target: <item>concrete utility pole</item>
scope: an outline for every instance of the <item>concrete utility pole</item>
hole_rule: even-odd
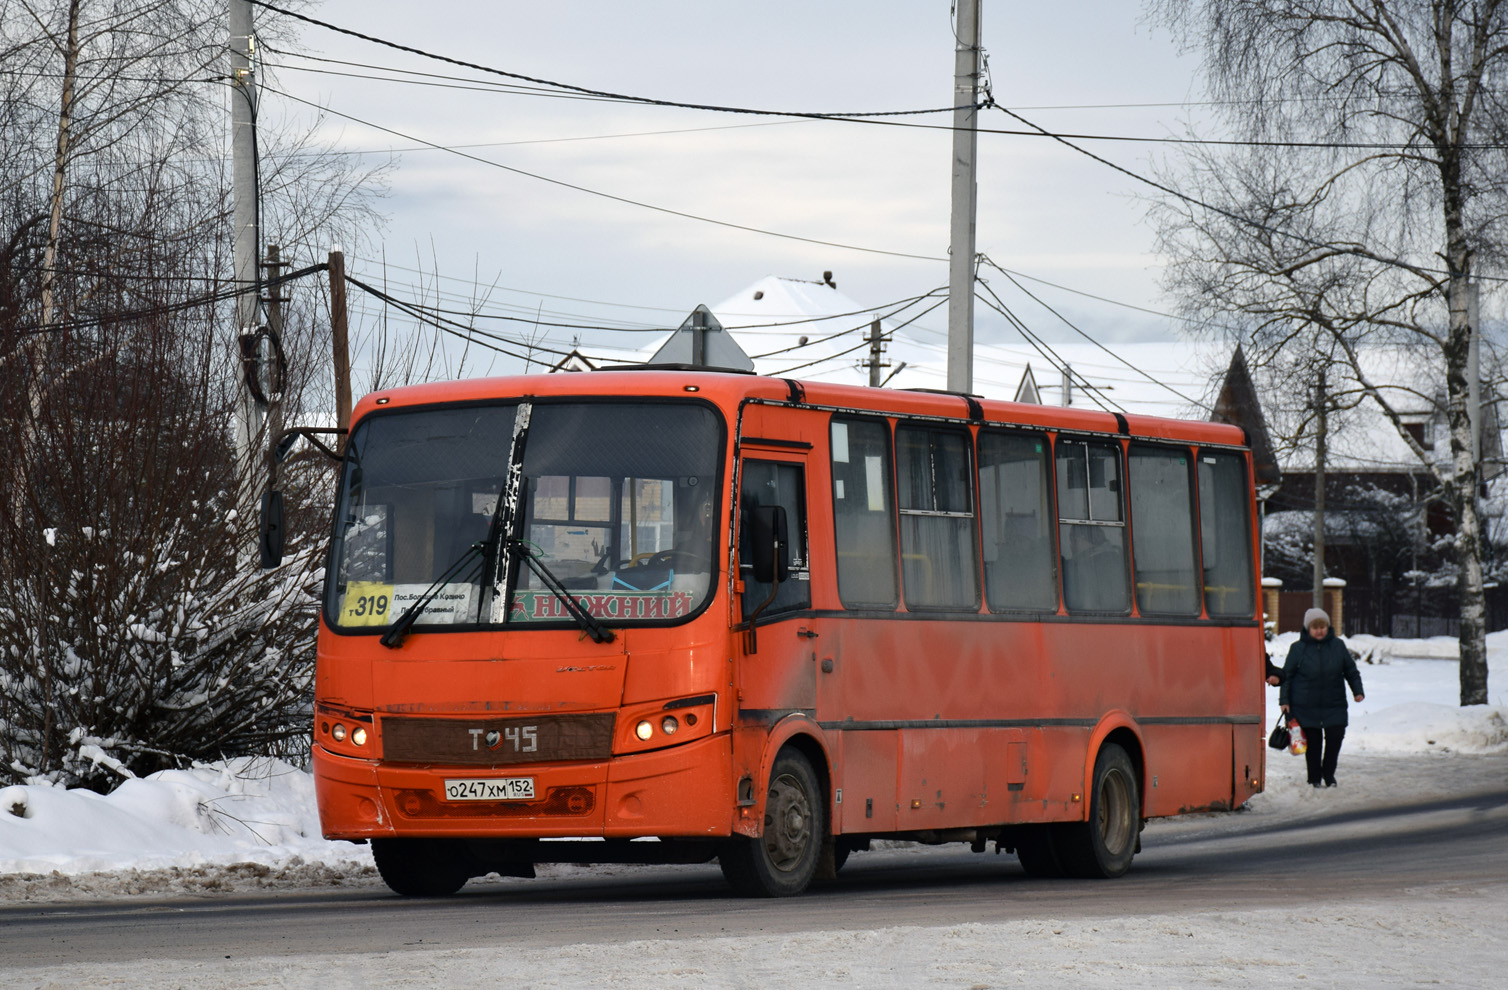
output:
[[[957,9],[954,90],[954,118],[951,206],[947,370],[947,390],[966,393],[972,391],[974,289],[976,241],[977,186],[975,168],[977,153],[977,109],[982,55],[980,25],[982,0],[958,0]]]
[[[249,0],[229,0],[229,26],[231,126],[233,164],[234,284],[241,294],[236,297],[236,328],[235,355],[242,373],[238,382],[234,434],[237,481],[237,505],[242,521],[254,518],[257,441],[264,428],[266,407],[255,399],[247,381],[241,337],[251,332],[258,322],[258,203],[254,129],[256,90],[252,59],[255,53],[251,7]]]

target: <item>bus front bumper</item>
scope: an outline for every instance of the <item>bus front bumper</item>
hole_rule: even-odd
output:
[[[317,744],[313,748],[313,768],[322,832],[327,839],[438,836],[489,838],[566,837],[729,836],[735,808],[729,736],[718,735],[668,749],[589,763],[516,765],[502,768],[402,766],[335,755]],[[535,797],[531,800],[451,800],[446,798],[446,781],[500,780],[508,778],[531,778]]]

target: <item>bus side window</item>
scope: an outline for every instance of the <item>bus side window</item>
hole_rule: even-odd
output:
[[[1045,437],[987,430],[980,433],[980,502],[986,597],[991,610],[1055,611],[1057,603],[1056,574],[1049,485],[1051,475]]]
[[[831,439],[835,537],[839,596],[845,607],[872,607],[893,608],[897,602],[897,551],[892,509],[893,503],[889,429],[884,421],[834,419],[831,425]]]
[[[1061,568],[1065,604],[1071,612],[1129,612],[1130,599],[1126,566],[1126,542],[1118,445],[1059,439],[1056,456]]]
[[[756,505],[781,506],[785,508],[790,546],[790,579],[780,583],[775,599],[765,610],[764,614],[810,607],[810,577],[807,559],[807,534],[805,507],[804,470],[801,465],[745,459],[740,474],[740,523],[739,528],[740,572],[746,586],[742,600],[744,617],[748,617],[769,596],[770,584],[754,581],[748,539],[750,510]]]
[[[1135,445],[1130,448],[1128,463],[1136,601],[1142,613],[1193,616],[1200,612],[1200,595],[1195,580],[1194,522],[1189,450],[1182,448]]]
[[[1249,617],[1256,612],[1249,513],[1249,495],[1244,457],[1232,453],[1203,451],[1199,456],[1198,470],[1205,606],[1210,616]]]
[[[903,586],[907,608],[979,608],[975,546],[971,439],[968,433],[905,424],[897,429],[896,443]]]

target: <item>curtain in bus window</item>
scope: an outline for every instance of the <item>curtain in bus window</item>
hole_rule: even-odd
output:
[[[1049,488],[1050,475],[1046,437],[985,431],[980,433],[980,507],[986,599],[991,610],[1020,609],[1042,611],[1055,610],[1057,602],[1056,579]]]
[[[1126,563],[1125,531],[1119,465],[1119,449],[1116,445],[1079,441],[1059,440],[1056,456],[1060,554],[1064,601],[1069,611],[1128,612],[1130,601]]]
[[[871,606],[893,608],[897,601],[897,553],[892,508],[889,428],[885,422],[834,420],[831,425],[831,437],[834,521],[839,597],[846,607]]]
[[[790,579],[780,583],[774,599],[762,614],[810,607],[810,576],[808,568],[804,478],[804,470],[800,465],[745,459],[742,464],[740,483],[740,570],[746,587],[742,597],[743,613],[746,618],[770,596],[771,584],[753,580],[751,564],[745,563],[751,559],[748,541],[750,510],[755,506],[783,506],[786,513],[791,556]]]
[[[1251,617],[1255,610],[1249,512],[1250,498],[1244,459],[1237,454],[1202,452],[1198,467],[1205,605],[1210,616]]]
[[[1128,461],[1136,600],[1141,612],[1177,615],[1198,615],[1200,608],[1193,533],[1194,525],[1190,469],[1191,454],[1187,449],[1138,446],[1131,447]]]
[[[977,608],[978,601],[969,435],[917,426],[903,426],[897,429],[897,463],[903,587],[908,608],[951,607]]]

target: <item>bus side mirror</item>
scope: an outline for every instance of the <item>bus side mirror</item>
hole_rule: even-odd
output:
[[[281,564],[284,552],[284,514],[282,492],[274,490],[269,490],[263,494],[261,504],[259,547],[261,568],[266,569],[275,568]]]
[[[749,523],[750,527],[749,542],[753,578],[756,582],[767,584],[789,580],[790,564],[787,517],[784,507],[758,505],[751,509]]]

